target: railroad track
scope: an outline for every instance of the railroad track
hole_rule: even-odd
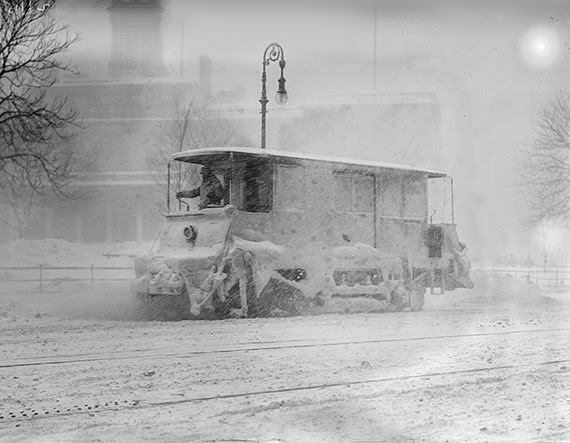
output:
[[[257,396],[332,389],[337,388],[377,384],[427,378],[490,373],[501,371],[511,371],[549,366],[570,364],[570,358],[553,360],[515,364],[465,368],[446,371],[428,372],[408,375],[360,379],[294,386],[254,391],[246,391],[219,395],[199,396],[180,399],[149,402],[134,400],[111,401],[104,403],[89,404],[69,407],[60,406],[56,408],[46,409],[36,409],[28,408],[18,411],[0,411],[0,425],[16,422],[51,419],[67,416],[73,416],[85,414],[92,414],[129,409],[137,409],[135,410],[169,407],[186,404],[225,400]]]
[[[251,342],[237,343],[235,347],[222,347],[214,349],[198,349],[182,352],[150,352],[144,349],[139,349],[128,351],[115,351],[112,356],[108,352],[72,354],[68,354],[63,356],[33,357],[13,360],[12,362],[0,364],[0,369],[41,366],[125,360],[159,359],[171,357],[182,358],[189,358],[219,354],[226,354],[246,352],[259,352],[271,350],[312,348],[370,344],[456,339],[465,339],[481,337],[560,332],[570,332],[570,328],[547,328],[545,329],[531,329],[495,332],[486,332],[467,334],[458,334],[412,337],[389,338],[356,340],[322,341],[308,342],[302,339],[265,342]]]

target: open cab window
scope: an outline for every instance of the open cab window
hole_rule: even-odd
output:
[[[210,197],[206,207],[222,207],[230,203],[230,197],[231,169],[228,164],[220,163],[214,163],[202,164],[178,161],[170,163],[168,180],[169,184],[169,200],[181,191],[188,194],[180,198],[173,208],[169,201],[169,209],[181,211],[197,210],[202,200],[202,192],[210,193],[213,186],[216,188],[215,194],[215,198]],[[207,180],[202,173],[205,169],[210,169]]]
[[[222,207],[233,203],[240,211],[255,213],[266,213],[271,211],[273,204],[273,171],[271,161],[264,159],[250,159],[246,161],[224,161],[204,163],[175,162],[171,165],[170,176],[170,187],[172,196],[179,191],[202,190],[202,177],[200,172],[206,164],[223,188],[223,196],[218,204],[210,204],[206,207]],[[178,203],[178,210],[191,209],[197,209],[201,197],[192,198],[183,198],[184,203]]]

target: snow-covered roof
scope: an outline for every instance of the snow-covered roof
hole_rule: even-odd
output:
[[[171,160],[198,163],[205,163],[212,160],[216,161],[228,157],[232,154],[239,156],[247,156],[265,158],[294,159],[339,163],[357,166],[371,167],[395,170],[419,172],[428,174],[430,178],[441,177],[448,175],[440,171],[406,165],[364,160],[358,160],[340,157],[307,153],[265,149],[248,147],[210,147],[198,149],[182,151],[172,155]]]

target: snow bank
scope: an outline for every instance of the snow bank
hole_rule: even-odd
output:
[[[57,319],[111,320],[118,321],[130,321],[142,319],[127,285],[113,284],[102,284],[95,288],[87,287],[78,282],[74,282],[60,292],[37,294],[9,294],[0,296],[0,327],[4,325],[28,319],[47,321],[57,321]]]
[[[552,300],[545,297],[540,287],[533,283],[508,275],[501,274],[490,271],[472,271],[475,282],[476,292],[479,296],[483,296],[494,302],[538,303],[550,303]]]
[[[533,283],[507,275],[485,270],[476,270],[471,272],[471,277],[474,283],[474,289],[460,289],[453,291],[449,291],[444,294],[429,294],[429,288],[426,300],[426,308],[442,308],[446,307],[461,308],[492,308],[499,305],[504,306],[511,306],[515,308],[525,308],[537,310],[551,306],[556,306],[562,303],[570,303],[570,298],[562,298],[556,299],[546,296],[543,290]]]
[[[28,271],[0,270],[0,324],[26,318],[30,319],[66,317],[70,318],[93,319],[130,320],[136,317],[132,297],[128,288],[128,282],[107,283],[99,282],[92,288],[89,280],[89,271],[44,271],[43,292],[26,294],[23,290],[39,291],[39,282],[24,283],[11,281],[16,275],[21,278],[38,278],[38,271]],[[88,244],[72,243],[58,239],[46,239],[44,240],[18,240],[0,245],[0,267],[35,267],[41,265],[48,267],[118,267],[133,268],[132,272],[125,270],[124,275],[112,274],[111,277],[134,277],[134,256],[145,254],[153,244],[132,242],[112,244]],[[96,278],[105,277],[105,271],[97,271]],[[76,282],[77,277],[84,280]]]

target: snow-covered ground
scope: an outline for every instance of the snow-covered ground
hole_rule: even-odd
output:
[[[300,442],[407,441],[570,441],[570,294],[544,294],[534,285],[484,271],[473,271],[475,289],[427,295],[425,310],[420,312],[210,321],[158,322],[135,322],[126,283],[106,284],[92,288],[76,283],[55,294],[0,295],[0,441],[128,441],[275,441]],[[1,266],[32,264],[91,263],[95,260],[129,263],[130,255],[151,245],[102,245],[85,247],[48,240],[40,242],[16,242],[3,250]],[[104,253],[121,255],[107,258]]]

